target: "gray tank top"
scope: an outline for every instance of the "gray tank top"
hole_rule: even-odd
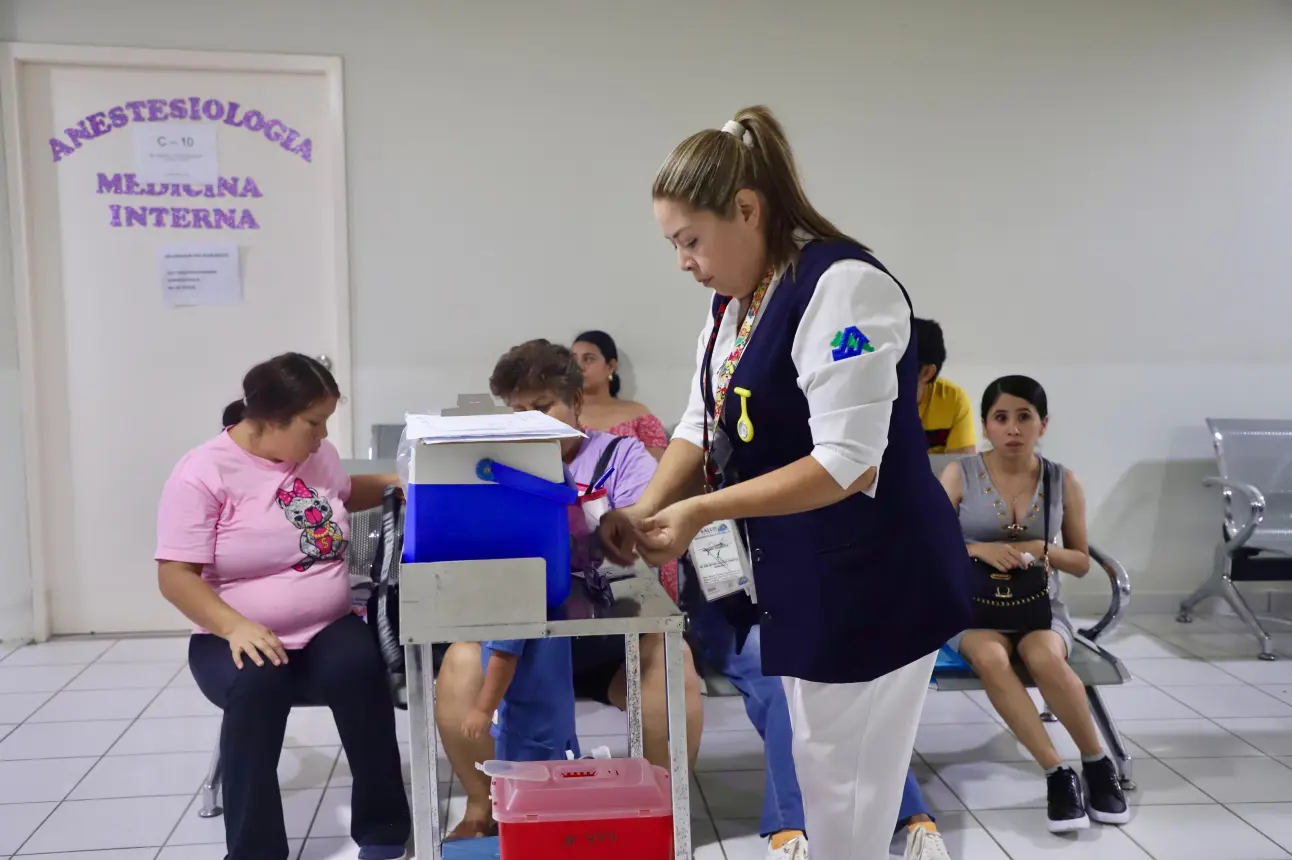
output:
[[[1042,458],[1042,465],[1050,477],[1051,498],[1044,500],[1043,481],[1039,479],[1030,501],[1026,515],[1019,524],[1021,530],[1013,527],[1013,512],[993,484],[981,453],[959,460],[962,472],[962,499],[959,509],[960,524],[967,543],[1042,540],[1053,543],[1060,534],[1063,516],[1064,478],[1065,470],[1061,465]],[[1041,505],[1048,502],[1050,511],[1050,534],[1043,536],[1044,518]]]
[[[962,473],[962,500],[958,509],[960,523],[966,543],[1042,540],[1052,544],[1057,541],[1062,529],[1065,469],[1060,464],[1041,458],[1042,465],[1050,479],[1050,497],[1044,499],[1043,480],[1038,480],[1026,513],[1017,528],[1013,527],[1013,512],[992,482],[981,453],[959,460]],[[1070,647],[1072,623],[1061,598],[1059,574],[1056,570],[1050,577],[1051,608],[1055,626],[1065,626]],[[1050,506],[1050,534],[1043,536],[1044,524],[1043,507],[1046,503]]]

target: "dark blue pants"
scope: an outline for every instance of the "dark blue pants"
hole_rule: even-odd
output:
[[[394,709],[384,666],[370,631],[359,617],[349,614],[324,628],[303,649],[288,651],[289,663],[277,668],[267,661],[261,668],[244,657],[244,669],[235,667],[226,640],[205,633],[192,636],[189,648],[189,666],[203,694],[224,713],[220,744],[223,778],[223,800],[228,860],[286,860],[289,850],[276,771],[292,704],[307,702],[330,707],[353,774],[351,836],[359,846],[403,846],[409,837],[411,817],[403,784],[395,726]]]
[[[728,677],[741,693],[751,722],[763,739],[766,760],[764,797],[760,826],[760,833],[765,837],[784,830],[805,830],[803,803],[792,754],[792,727],[783,685],[780,678],[763,676],[761,668],[760,631],[757,626],[751,631],[740,653],[736,654],[736,632],[718,607],[701,599],[689,602],[692,626],[703,661]]]

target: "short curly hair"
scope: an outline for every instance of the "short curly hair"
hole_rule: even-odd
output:
[[[497,361],[490,379],[490,388],[493,395],[505,399],[522,392],[550,391],[567,403],[573,403],[583,392],[583,375],[576,359],[567,347],[542,339],[535,339],[513,347]]]

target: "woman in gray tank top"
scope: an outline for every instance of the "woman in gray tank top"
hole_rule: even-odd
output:
[[[999,378],[988,387],[982,402],[983,429],[994,449],[954,462],[943,472],[942,482],[958,512],[969,555],[1001,571],[1025,566],[1049,553],[1052,620],[1050,629],[1029,631],[968,630],[950,642],[976,670],[994,707],[1047,774],[1049,830],[1058,833],[1089,827],[1089,818],[1104,824],[1128,823],[1129,812],[1112,763],[1103,752],[1083,685],[1066,661],[1073,644],[1073,625],[1060,596],[1060,573],[1082,576],[1090,569],[1083,488],[1069,470],[1034,453],[1048,420],[1047,398],[1041,384],[1024,376]],[[1036,707],[1010,663],[1015,655],[1024,663],[1054,714],[1070,733],[1081,752],[1083,779],[1063,762],[1042,723]],[[1047,506],[1050,520],[1049,534],[1043,533]],[[1049,476],[1049,499],[1042,478]]]

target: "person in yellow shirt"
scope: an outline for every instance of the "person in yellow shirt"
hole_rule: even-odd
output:
[[[919,413],[926,435],[929,454],[974,454],[977,447],[972,404],[964,389],[939,375],[947,357],[942,329],[936,321],[913,317],[912,323],[917,345],[920,366],[918,390]]]

